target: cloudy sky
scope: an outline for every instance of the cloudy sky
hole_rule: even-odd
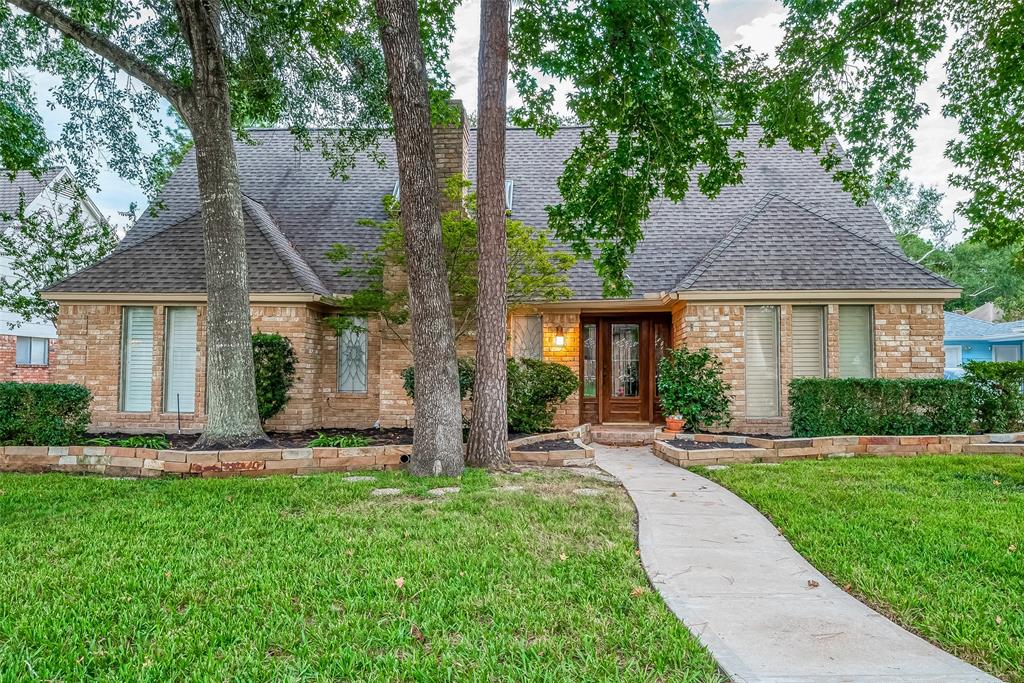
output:
[[[949,188],[946,179],[952,167],[943,155],[945,143],[955,134],[955,123],[940,117],[941,99],[937,91],[942,79],[942,63],[938,60],[930,67],[930,78],[921,96],[931,111],[921,122],[915,136],[916,144],[910,175],[914,182],[937,186],[947,194],[943,209],[951,218],[955,202],[963,197],[962,192]],[[770,55],[783,36],[780,26],[785,10],[776,0],[711,0],[710,21],[719,34],[724,48],[740,43]],[[468,110],[474,110],[476,101],[477,55],[479,35],[479,0],[464,0],[456,15],[457,29],[451,52],[450,70],[458,98],[462,99]],[[100,208],[110,216],[126,209],[132,201],[144,206],[145,198],[140,189],[106,172],[100,179],[101,190],[96,197]],[[49,109],[42,105],[41,112],[52,136],[59,134],[59,126],[67,116],[67,112]],[[43,104],[48,83],[43,80],[40,85],[40,99]]]

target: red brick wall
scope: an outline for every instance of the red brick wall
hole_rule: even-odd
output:
[[[18,365],[16,361],[16,343],[17,335],[0,335],[0,381],[10,382],[47,383],[52,382],[52,370],[54,358],[58,345],[58,340],[53,339],[49,340],[49,365],[44,366]]]

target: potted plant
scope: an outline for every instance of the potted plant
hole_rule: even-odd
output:
[[[706,347],[693,352],[684,348],[670,350],[658,361],[657,388],[662,411],[666,419],[666,432],[676,433],[688,424],[693,431],[699,431],[702,426],[713,424],[727,425],[730,421],[728,392],[731,386],[722,379],[723,368],[720,360]]]

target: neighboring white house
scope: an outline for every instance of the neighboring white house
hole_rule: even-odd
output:
[[[97,223],[103,220],[103,215],[91,200],[77,189],[77,183],[66,167],[47,168],[38,179],[27,172],[18,172],[12,180],[6,171],[0,171],[0,215],[15,215],[23,196],[26,215],[39,215],[59,219],[70,214],[76,205],[81,207],[83,219]],[[56,327],[48,320],[26,320],[9,310],[0,308],[0,381],[48,381],[50,357],[57,337]],[[11,258],[0,253],[0,278],[18,277],[11,267]]]

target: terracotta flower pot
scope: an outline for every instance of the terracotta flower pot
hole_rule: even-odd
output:
[[[675,434],[682,430],[685,426],[686,420],[682,418],[669,416],[670,417],[666,417],[666,427],[665,431],[669,433]]]

